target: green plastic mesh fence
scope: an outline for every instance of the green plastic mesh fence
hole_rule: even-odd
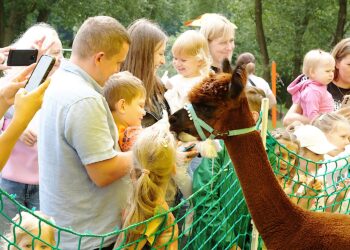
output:
[[[172,213],[179,228],[179,233],[178,238],[173,237],[162,246],[158,246],[158,248],[165,249],[169,249],[172,242],[177,240],[179,249],[235,249],[238,245],[243,249],[249,249],[250,236],[251,232],[250,219],[239,183],[234,171],[231,163],[229,161],[215,169],[215,174],[208,176],[196,191],[187,199],[182,199],[180,203],[169,210],[171,211],[165,211],[141,223],[136,224],[122,230],[118,230],[102,235],[95,235],[88,232],[81,233],[75,232],[68,228],[62,228],[56,225],[52,222],[41,217],[18,203],[13,195],[10,195],[0,189],[0,218],[3,223],[7,223],[7,233],[1,233],[0,237],[2,249],[20,249],[19,240],[14,237],[19,232],[24,232],[28,234],[31,239],[33,248],[35,242],[39,241],[47,244],[47,248],[54,249],[60,249],[62,235],[68,234],[76,238],[76,249],[81,249],[81,242],[88,238],[100,238],[100,245],[98,249],[102,249],[106,238],[112,236],[116,238],[121,234],[140,226],[144,226],[144,232],[148,231],[148,227],[156,220],[166,221],[167,216]],[[19,213],[25,211],[37,218],[39,229],[35,234],[23,226],[21,215],[15,221],[4,212],[5,200],[10,202],[15,205]],[[49,226],[55,229],[56,235],[56,243],[45,242],[39,238],[44,232],[45,226]],[[132,249],[140,243],[141,244],[146,239],[141,237],[137,241],[127,244],[123,244],[115,249]],[[160,224],[156,231],[151,234],[156,238],[163,232],[174,226],[165,226],[165,222]],[[203,171],[210,172],[213,170],[209,169]],[[150,249],[155,249],[151,245]]]
[[[128,231],[142,227],[144,234],[156,239],[165,231],[170,232],[169,240],[156,248],[151,245],[148,249],[171,249],[172,242],[178,242],[178,249],[234,249],[238,247],[242,249],[250,249],[251,236],[252,232],[251,219],[246,206],[240,185],[226,150],[220,160],[213,161],[208,159],[206,164],[196,169],[193,180],[193,194],[187,199],[183,199],[168,211],[161,211],[155,216],[147,220],[124,229],[100,235],[95,235],[88,232],[75,232],[68,228],[61,228],[51,221],[44,218],[19,204],[12,195],[0,190],[0,217],[1,223],[6,223],[7,233],[0,233],[1,249],[22,249],[19,243],[21,239],[19,232],[29,235],[33,249],[36,242],[40,242],[52,249],[60,249],[62,235],[68,235],[76,238],[76,249],[81,249],[82,241],[91,238],[98,238],[101,244],[96,248],[101,250],[106,239],[112,236],[117,239],[120,234],[125,235]],[[306,159],[291,151],[268,134],[267,146],[269,159],[279,182],[292,201],[307,209],[317,211],[327,211],[348,214],[350,210],[349,205],[349,197],[348,172],[349,162],[347,157],[338,158],[321,163],[316,163]],[[22,215],[15,219],[10,218],[4,211],[5,201],[9,201],[16,206],[18,213],[25,211],[38,219],[38,231],[33,231],[25,228]],[[128,244],[122,236],[121,245],[115,249],[146,249],[142,247],[147,239],[145,235]],[[47,226],[54,228],[56,233],[55,242],[45,242],[41,239]],[[171,212],[176,221],[171,226],[164,223]],[[174,224],[178,224],[179,234],[176,239],[174,232]],[[157,220],[157,228],[151,228]]]
[[[269,134],[267,142],[269,159],[276,176],[284,190],[293,202],[306,209],[314,211],[320,211],[335,212],[345,214],[349,214],[350,209],[349,206],[350,193],[349,186],[350,182],[349,175],[349,155],[345,155],[331,158],[321,162],[315,162],[305,158],[288,149],[286,146],[281,144],[277,141]]]

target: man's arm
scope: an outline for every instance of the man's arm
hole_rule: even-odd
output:
[[[120,152],[114,157],[110,159],[90,164],[86,165],[86,169],[88,174],[90,178],[98,187],[102,187],[106,186],[119,179],[130,173],[131,168],[132,164],[132,151],[126,152]]]

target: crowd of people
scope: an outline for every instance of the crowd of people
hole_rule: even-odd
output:
[[[1,219],[0,233],[8,232],[8,238],[14,242],[5,241],[4,250],[13,243],[27,250],[37,246],[67,249],[103,249],[108,249],[128,245],[127,249],[140,249],[167,246],[167,249],[179,249],[178,238],[182,230],[189,237],[200,232],[203,227],[218,227],[220,220],[210,222],[199,214],[213,204],[221,190],[203,205],[200,195],[193,199],[194,210],[190,207],[184,208],[192,212],[184,225],[176,223],[176,215],[172,213],[154,220],[147,226],[141,224],[116,236],[112,235],[105,237],[102,243],[98,237],[80,237],[65,231],[59,232],[59,242],[53,225],[83,233],[88,229],[92,234],[101,235],[131,226],[167,211],[195,192],[207,188],[212,176],[226,166],[235,175],[223,141],[211,142],[215,150],[214,156],[206,157],[204,142],[195,142],[196,146],[186,151],[169,131],[167,116],[182,108],[188,102],[187,95],[193,86],[209,75],[222,72],[221,63],[224,59],[232,59],[236,26],[221,14],[207,14],[200,20],[199,29],[188,30],[179,35],[172,46],[173,65],[178,74],[162,81],[158,75],[158,70],[165,62],[165,51],[168,39],[158,24],[146,19],[138,19],[125,29],[115,18],[104,16],[89,17],[81,26],[74,39],[70,59],[63,59],[62,44],[56,31],[47,24],[35,24],[11,45],[0,50],[0,68],[4,74],[0,81],[1,148],[0,165],[1,173],[0,188],[11,194],[16,194],[16,200],[29,209],[35,208],[39,211],[32,214],[20,210],[3,195],[3,212],[36,237],[30,236],[18,227],[10,229],[9,220]],[[270,158],[280,184],[295,203],[306,209],[311,209],[321,203],[317,197],[327,182],[333,184],[335,177],[330,173],[345,165],[322,169],[318,161],[340,157],[347,154],[350,135],[350,125],[347,119],[349,111],[345,108],[339,109],[344,95],[350,94],[350,71],[347,66],[350,59],[350,39],[344,39],[329,53],[319,50],[312,50],[305,56],[303,72],[288,88],[293,97],[293,103],[284,120],[285,130],[273,134],[282,147],[275,146]],[[35,90],[29,93],[22,88],[36,65],[25,67],[6,67],[6,57],[10,49],[37,48],[40,55],[47,54],[56,58],[56,63],[48,79]],[[245,68],[248,73],[246,94],[253,118],[258,121],[262,99],[268,97],[271,107],[277,103],[267,81],[255,75],[255,56],[247,51],[237,57],[236,64]],[[346,190],[323,200],[323,205],[327,211],[341,210],[340,201],[348,195]],[[234,248],[241,249],[243,240],[241,232],[235,231],[231,233],[240,238]],[[339,184],[335,189],[346,189],[347,170]],[[237,212],[246,214],[249,210],[243,202]],[[251,231],[250,222],[241,223],[242,230]],[[232,243],[223,241],[207,243],[211,246]],[[193,220],[199,221],[189,232],[185,232]],[[326,177],[323,182],[314,177],[322,173]],[[226,230],[223,226],[217,233],[224,234]],[[296,154],[312,161],[297,159]],[[154,233],[165,227],[159,235]],[[41,221],[39,217],[46,219],[49,223]],[[312,196],[316,201],[309,201]]]

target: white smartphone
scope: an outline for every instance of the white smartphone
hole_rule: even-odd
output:
[[[48,75],[52,69],[55,63],[55,58],[47,55],[44,55],[40,57],[40,58],[32,73],[25,86],[25,89],[29,92],[33,90],[39,86],[39,85],[45,81]]]

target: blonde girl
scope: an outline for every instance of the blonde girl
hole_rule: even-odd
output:
[[[176,160],[175,159],[176,146],[175,139],[166,126],[157,124],[146,129],[140,135],[133,147],[133,152],[135,168],[142,174],[136,181],[134,189],[134,195],[131,200],[131,204],[123,227],[124,229],[136,223],[142,222],[158,214],[165,213],[169,208],[165,200],[165,195],[168,184],[172,174],[174,173]],[[146,245],[159,249],[162,246],[167,245],[167,249],[178,249],[177,236],[178,238],[178,228],[174,218],[173,214],[169,212],[165,215],[152,220],[146,224],[142,224],[136,227],[131,227],[119,236],[116,246],[124,246],[130,243],[128,247],[122,249],[141,249]],[[161,231],[159,235],[155,236],[155,233]]]
[[[295,175],[296,171],[296,167],[298,166],[299,162],[297,156],[300,150],[300,145],[295,135],[287,131],[279,129],[273,132],[273,136],[279,144],[275,145],[274,155],[276,159],[273,159],[276,164],[275,171],[276,177],[279,183],[287,194],[293,193],[299,188],[300,184],[299,182],[294,182],[293,179]],[[279,146],[280,143],[283,147]]]
[[[320,170],[319,174],[322,179],[324,179],[325,185],[325,190],[328,196],[326,204],[326,211],[338,211],[339,206],[349,192],[348,187],[350,183],[348,177],[349,151],[350,125],[347,119],[341,115],[334,112],[324,114],[318,117],[313,121],[313,125],[317,127],[323,131],[329,141],[337,148],[325,155],[325,160],[328,160]],[[340,212],[345,212],[346,208],[340,209]],[[344,202],[343,207],[347,205]]]
[[[55,238],[55,229],[50,225],[40,220],[36,216],[37,216],[53,223],[54,223],[52,218],[47,216],[39,211],[34,212],[35,216],[29,213],[23,211],[19,214],[18,214],[11,220],[15,223],[21,227],[16,226],[13,223],[9,232],[5,237],[8,240],[23,250],[28,250],[33,249],[37,250],[44,249],[50,249],[56,245]],[[5,250],[6,249],[14,250],[18,248],[12,245],[8,249],[8,243],[5,241],[1,249]],[[34,239],[34,237],[38,237],[38,239]],[[30,234],[26,233],[27,230]]]
[[[210,56],[208,44],[204,36],[197,31],[189,30],[181,34],[175,41],[172,47],[173,61],[173,65],[178,74],[169,79],[169,83],[167,85],[169,89],[165,94],[165,96],[171,108],[171,114],[182,108],[188,100],[187,95],[191,88],[202,80],[202,78],[208,75],[210,67]]]
[[[323,166],[320,162],[324,161],[324,155],[336,148],[333,144],[330,143],[324,133],[317,127],[310,125],[302,125],[295,128],[294,134],[299,141],[301,147],[299,154],[303,159],[299,159],[299,167],[297,170],[296,176],[299,181],[303,183],[297,192],[292,198],[293,201],[305,209],[315,209],[319,203],[319,198],[324,187],[324,181],[318,177]]]

